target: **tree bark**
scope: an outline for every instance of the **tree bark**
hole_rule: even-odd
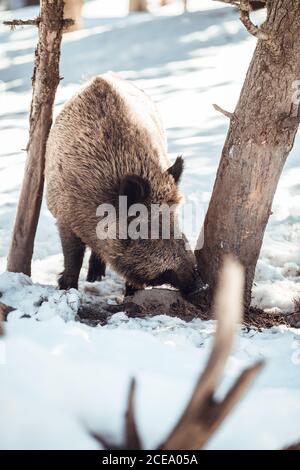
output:
[[[212,195],[201,236],[203,244],[196,251],[197,260],[204,279],[214,289],[221,261],[225,253],[231,253],[237,256],[246,269],[246,303],[250,302],[252,285],[257,261],[260,251],[266,226],[270,215],[273,198],[285,161],[292,148],[299,123],[299,103],[293,98],[295,91],[293,82],[300,79],[300,0],[273,0],[268,3],[267,19],[261,29],[269,39],[259,40],[247,73],[238,103],[230,121],[230,125],[215,182]]]
[[[43,194],[44,178],[45,153],[47,137],[52,123],[53,104],[57,87],[60,80],[59,73],[60,48],[64,23],[63,19],[64,5],[63,0],[40,0],[40,16],[38,24],[39,30],[39,38],[35,56],[35,65],[32,82],[33,86],[33,93],[29,121],[30,125],[26,167],[22,186],[7,264],[7,271],[22,272],[31,275],[31,261],[33,252],[34,240],[40,212],[40,208]]]

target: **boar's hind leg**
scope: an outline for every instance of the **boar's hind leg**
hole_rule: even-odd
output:
[[[103,262],[99,256],[98,256],[92,251],[89,261],[89,267],[87,277],[87,281],[90,282],[101,281],[103,276],[105,276],[105,272],[106,266],[105,262]]]
[[[63,226],[59,226],[59,230],[60,234],[64,257],[64,270],[58,282],[59,288],[66,290],[72,288],[78,288],[78,282],[79,276],[83,261],[85,249],[85,245],[80,238],[75,235],[69,228]]]

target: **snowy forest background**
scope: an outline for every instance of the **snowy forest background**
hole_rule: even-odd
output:
[[[35,28],[27,27],[11,31],[0,25],[0,274],[1,301],[18,308],[8,316],[5,338],[0,340],[0,448],[99,448],[86,429],[120,438],[129,380],[133,375],[137,380],[137,413],[138,425],[146,447],[153,447],[159,443],[177,419],[207,358],[214,330],[214,322],[196,319],[189,323],[165,315],[140,319],[128,318],[124,312],[115,313],[105,326],[90,327],[75,321],[81,297],[91,295],[91,286],[82,278],[79,291],[56,291],[57,274],[62,270],[63,259],[55,221],[44,204],[40,218],[32,267],[32,280],[25,276],[5,272],[7,253],[23,174],[28,134],[28,113],[31,97],[31,80],[37,35]],[[157,102],[166,126],[170,158],[182,153],[187,164],[180,188],[185,196],[200,201],[205,215],[229,122],[211,106],[216,103],[228,110],[234,109],[256,41],[247,33],[233,8],[211,0],[189,0],[189,12],[182,14],[182,2],[177,0],[162,8],[152,1],[149,13],[129,14],[126,0],[90,0],[83,5],[83,29],[65,35],[62,45],[61,70],[62,80],[57,92],[55,114],[88,78],[111,69],[143,89]],[[266,366],[249,392],[207,445],[210,449],[237,448],[279,449],[300,439],[300,329],[279,326],[266,330],[242,329],[226,369],[226,379],[220,391],[221,396],[240,370],[260,358],[266,359]],[[279,183],[257,268],[252,304],[272,313],[295,311],[294,299],[300,296],[300,165],[299,161],[300,141],[298,136]],[[104,281],[93,286],[93,296],[105,296],[111,302],[122,293],[123,282],[110,272]],[[37,6],[0,12],[0,20],[34,17],[37,13]],[[258,22],[262,22],[264,11],[255,13]],[[191,243],[196,244],[194,233],[188,233]]]

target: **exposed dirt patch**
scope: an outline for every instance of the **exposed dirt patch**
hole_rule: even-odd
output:
[[[123,311],[131,318],[143,318],[163,314],[179,318],[188,322],[196,318],[203,320],[208,320],[212,318],[211,310],[207,305],[204,299],[201,305],[197,307],[183,298],[178,291],[167,289],[154,288],[156,289],[143,290],[136,292],[133,296],[124,298],[124,300],[114,305],[109,305],[101,299],[97,299],[97,303],[93,303],[83,304],[78,314],[79,321],[94,326],[98,324],[105,325],[111,316],[115,313]],[[272,328],[273,326],[284,325],[300,328],[300,313],[286,314],[267,313],[260,309],[253,307],[249,307],[244,314],[244,324],[246,328],[254,328],[259,329]]]
[[[173,317],[177,317],[187,322],[191,321],[196,318],[203,320],[208,320],[212,318],[212,313],[204,297],[201,301],[197,302],[198,307],[184,299],[178,291],[169,289],[156,288],[138,291],[133,296],[124,298],[123,300],[117,299],[114,304],[107,303],[107,300],[98,296],[90,297],[90,301],[85,301],[81,306],[78,312],[77,320],[90,326],[105,325],[114,313],[123,311],[131,318],[143,318],[163,314]],[[275,326],[284,325],[296,328],[300,328],[300,312],[298,311],[290,314],[268,313],[258,308],[250,307],[244,312],[244,326],[247,328],[266,329]],[[1,321],[6,321],[7,315],[15,309],[0,302],[0,336],[3,332]]]
[[[255,328],[259,329],[272,328],[273,326],[286,325],[290,326],[287,320],[287,315],[283,314],[271,313],[267,313],[260,309],[255,307],[249,307],[244,313],[244,325],[249,328]]]

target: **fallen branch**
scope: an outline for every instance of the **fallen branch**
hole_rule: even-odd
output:
[[[214,310],[217,321],[217,328],[213,348],[205,369],[199,378],[194,391],[180,419],[167,438],[158,448],[158,450],[194,450],[202,448],[249,387],[252,382],[264,364],[260,362],[242,372],[240,376],[222,401],[215,401],[215,392],[221,380],[225,364],[231,351],[235,336],[236,325],[241,321],[242,315],[244,276],[241,266],[231,258],[227,258],[221,273],[219,285],[215,299]],[[127,405],[124,443],[119,449],[142,449],[142,444],[137,429],[134,413],[135,383],[131,382]],[[116,448],[116,446],[94,432],[93,435],[101,445],[108,449]]]

